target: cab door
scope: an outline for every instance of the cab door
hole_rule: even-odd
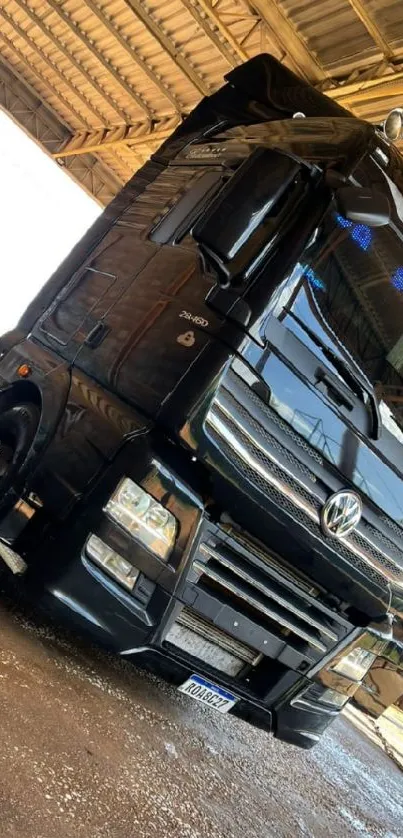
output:
[[[62,355],[67,361],[73,361],[83,345],[94,346],[101,344],[108,330],[105,320],[107,315],[123,294],[133,275],[133,231],[115,226],[108,233],[54,300],[35,327],[34,336]],[[153,249],[151,243],[137,241],[135,254],[137,270],[141,269],[152,255]]]

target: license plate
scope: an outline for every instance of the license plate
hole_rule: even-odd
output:
[[[186,682],[179,687],[179,691],[217,710],[222,713],[228,712],[235,704],[238,700],[233,695],[215,685],[196,675],[192,675]]]

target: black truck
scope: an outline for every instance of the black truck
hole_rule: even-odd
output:
[[[267,55],[260,55],[230,72],[222,89],[203,100],[122,190],[31,303],[15,329],[0,339],[0,555],[36,603],[126,658],[161,672],[188,696],[236,716],[301,747],[311,747],[354,694],[375,660],[394,650],[394,630],[403,613],[403,160],[379,129],[356,118]]]

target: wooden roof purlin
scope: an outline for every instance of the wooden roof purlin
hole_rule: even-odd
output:
[[[0,61],[5,69],[2,76],[13,90],[25,84],[30,97],[43,104],[56,126],[47,148],[88,189],[92,189],[84,162],[97,161],[98,175],[110,180],[107,190],[97,184],[98,199],[104,201],[113,183],[124,183],[203,97],[217,90],[229,70],[261,52],[269,52],[360,117],[379,124],[393,107],[403,105],[403,18],[400,0],[0,0]],[[3,105],[32,133],[32,116],[9,95],[2,96]]]

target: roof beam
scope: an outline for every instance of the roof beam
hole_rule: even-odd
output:
[[[37,142],[49,153],[56,152],[72,133],[62,120],[15,69],[2,58],[0,62],[0,106]],[[119,190],[122,184],[108,167],[88,153],[79,157],[72,157],[63,162],[64,168],[68,170],[72,177],[102,204],[108,204],[113,197]]]
[[[114,24],[113,19],[107,12],[107,6],[103,8],[99,8],[94,0],[85,0],[85,4],[98,19],[108,30],[118,42],[123,49],[157,88],[160,92],[173,106],[178,113],[182,111],[182,106],[176,96],[167,86],[160,75],[156,73],[148,63],[122,33],[122,31]]]
[[[319,82],[327,78],[326,72],[309,49],[306,42],[276,0],[247,0],[249,6],[257,12],[260,17],[268,26],[270,31],[287,56],[291,59],[301,75],[313,82]]]
[[[239,63],[239,55],[238,50],[234,50],[232,44],[230,50],[222,38],[224,36],[220,28],[217,33],[217,16],[214,10],[201,0],[197,0],[196,4],[193,0],[181,0],[182,5],[186,8],[197,24],[215,46],[231,67],[236,67]],[[210,10],[206,13],[206,8]]]
[[[56,38],[53,33],[51,27],[30,8],[26,0],[13,0],[16,4],[40,30],[49,40],[68,60],[77,71],[90,83],[93,88],[108,104],[115,112],[123,123],[127,122],[128,116],[120,107],[112,97],[99,85],[97,81],[75,57],[66,47],[61,38]]]
[[[203,10],[210,22],[215,26],[225,39],[231,46],[233,50],[239,57],[242,61],[246,61],[250,58],[238,41],[234,36],[227,25],[226,25],[213,6],[211,0],[197,0],[198,4]],[[249,19],[253,20],[252,15]]]
[[[343,105],[352,107],[358,104],[372,101],[387,96],[403,96],[403,71],[399,71],[380,77],[371,79],[367,79],[351,83],[341,84],[331,89],[326,90],[326,95]]]
[[[156,21],[142,0],[123,0],[126,6],[131,9],[138,18],[164,51],[171,57],[187,78],[200,93],[207,95],[211,92],[208,86],[200,77],[189,61],[183,56],[170,38],[165,33],[161,27]]]
[[[45,86],[49,90],[50,94],[61,101],[70,114],[74,115],[77,124],[84,129],[89,127],[89,123],[75,108],[67,98],[56,88],[49,81],[37,68],[32,62],[30,62],[29,71],[38,81],[40,87]],[[24,65],[28,62],[26,53],[21,51],[15,44],[0,28],[0,39],[11,52],[18,57],[19,61]]]
[[[368,11],[362,0],[348,0],[350,5],[365,27],[376,45],[386,58],[392,59],[394,55],[393,51],[373,18]],[[364,1],[368,4],[368,0]]]
[[[123,185],[122,180],[113,172],[111,168],[91,154],[88,154],[69,158],[63,163],[63,167],[75,181],[83,187],[87,193],[91,195],[103,206],[108,205],[114,196],[119,192]]]
[[[39,96],[37,92],[33,89],[15,68],[2,56],[0,62],[0,105],[15,121],[19,122],[26,131],[49,152],[56,151],[70,137],[71,132],[66,124],[52,110],[44,98]]]
[[[80,100],[84,107],[93,114],[97,120],[100,120],[101,124],[104,122],[104,117],[101,113],[81,92],[68,78],[66,75],[61,73],[54,62],[47,55],[35,42],[29,35],[5,9],[0,8],[0,17],[10,25],[11,27],[19,36],[39,57],[41,61],[49,67],[54,77],[58,78],[63,87],[67,87],[73,96]],[[52,89],[58,95],[57,87]],[[88,121],[82,117],[83,122]],[[28,58],[25,54],[25,62]],[[3,31],[0,36],[3,37]],[[64,98],[62,93],[61,98]],[[71,104],[70,109],[72,110]]]
[[[172,119],[154,123],[151,129],[148,123],[140,123],[130,126],[121,126],[109,129],[105,127],[97,131],[79,132],[69,139],[60,149],[53,153],[54,159],[66,158],[89,153],[94,153],[116,149],[121,147],[144,146],[152,142],[161,142],[169,137],[180,121],[176,115]]]
[[[148,105],[145,101],[137,92],[131,83],[127,81],[104,55],[99,51],[94,43],[82,31],[71,16],[64,7],[54,0],[45,0],[52,9],[66,24],[73,33],[101,64],[104,70],[108,71],[124,90],[150,119],[152,117],[152,113]]]

